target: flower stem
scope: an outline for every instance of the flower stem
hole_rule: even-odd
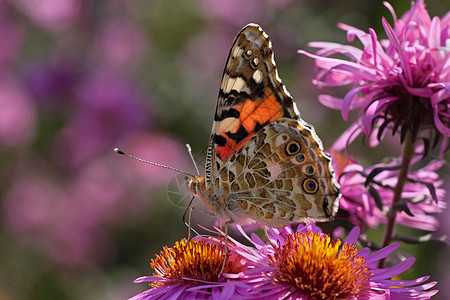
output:
[[[394,189],[394,194],[393,198],[392,205],[388,214],[388,221],[385,230],[383,240],[382,247],[386,247],[390,244],[395,233],[396,218],[397,212],[397,205],[401,200],[402,191],[404,186],[406,182],[410,167],[410,163],[414,153],[414,145],[412,139],[412,134],[408,129],[403,147],[401,161],[401,166],[400,171],[398,177],[397,184]],[[384,263],[385,259],[379,260],[378,267],[383,268]]]

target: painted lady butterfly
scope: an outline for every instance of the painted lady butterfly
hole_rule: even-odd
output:
[[[201,199],[220,221],[226,223],[236,222],[241,224],[253,221],[272,227],[283,227],[290,223],[310,220],[319,221],[327,221],[333,218],[338,209],[340,195],[339,186],[335,179],[330,157],[323,150],[322,143],[311,125],[302,120],[293,99],[278,76],[270,40],[267,34],[257,24],[249,24],[239,32],[231,48],[223,75],[207,153],[205,177],[198,176],[188,179],[188,186],[196,198]]]

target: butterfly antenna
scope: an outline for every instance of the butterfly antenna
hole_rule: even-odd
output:
[[[191,177],[195,177],[195,176],[189,173],[188,173],[176,168],[160,164],[143,159],[140,158],[122,151],[118,147],[114,148],[114,152],[115,152],[119,154],[124,155],[128,157],[144,163],[160,167],[178,172],[179,173],[187,175]]]
[[[195,167],[197,174],[198,175],[200,176],[200,173],[198,167],[194,158],[192,152],[191,146],[188,144],[186,144],[187,149],[191,159]]]

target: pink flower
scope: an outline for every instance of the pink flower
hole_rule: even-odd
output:
[[[136,283],[151,282],[152,288],[130,299],[136,300],[159,299],[379,299],[430,299],[438,290],[430,290],[437,282],[425,283],[430,276],[426,276],[412,280],[391,280],[414,265],[415,257],[410,257],[388,269],[376,268],[378,261],[389,256],[399,247],[400,243],[393,244],[370,254],[370,249],[366,248],[358,250],[356,245],[359,235],[359,228],[355,227],[349,234],[344,242],[333,240],[321,231],[313,222],[307,225],[299,225],[296,232],[290,226],[280,229],[268,228],[268,243],[253,234],[249,238],[239,225],[238,230],[253,246],[246,246],[228,236],[228,253],[224,272],[218,277],[223,258],[224,239],[213,237],[218,234],[223,236],[223,231],[212,232],[213,236],[203,235],[197,237],[191,242],[181,241],[172,248],[164,247],[163,251],[152,260],[151,265],[155,272],[152,276],[146,276],[136,279]]]
[[[276,14],[280,8],[285,8],[294,1],[290,0],[281,0],[277,1],[273,0],[263,0],[259,1],[253,0],[243,2],[238,0],[232,0],[225,2],[219,2],[212,0],[202,0],[200,3],[205,12],[205,16],[215,21],[220,20],[228,23],[235,24],[242,27],[245,23],[249,21],[249,15],[254,19],[260,17],[270,18]]]
[[[380,269],[376,267],[379,260],[388,257],[399,247],[400,243],[393,244],[372,253],[369,248],[357,249],[356,244],[359,234],[359,228],[355,226],[343,243],[339,240],[333,240],[322,232],[315,224],[311,223],[305,226],[300,224],[295,232],[289,226],[282,229],[269,229],[268,236],[270,241],[264,242],[254,234],[250,238],[241,230],[244,236],[252,243],[254,247],[241,246],[236,248],[238,253],[242,255],[247,261],[247,269],[241,272],[241,286],[247,286],[252,293],[251,299],[376,299],[430,299],[438,290],[429,291],[437,282],[425,283],[430,276],[426,276],[412,280],[392,280],[391,278],[399,275],[411,267],[415,261],[415,257],[410,257],[388,269]]]
[[[228,277],[234,277],[243,270],[244,266],[241,257],[235,255],[234,251],[230,251],[225,258],[225,250],[223,241],[209,237],[198,237],[188,242],[185,238],[171,247],[164,247],[160,254],[157,254],[155,259],[151,259],[151,266],[154,271],[153,276],[146,276],[136,279],[135,283],[151,282],[152,288],[141,293],[129,299],[131,300],[174,299],[240,299],[247,294],[244,290],[240,290],[237,280]],[[224,273],[219,272],[225,259]]]
[[[388,221],[386,215],[392,204],[394,188],[397,184],[399,169],[399,161],[394,161],[390,163],[382,163],[366,168],[356,163],[351,163],[337,168],[342,195],[339,208],[338,217],[349,220],[355,225],[373,228]],[[400,204],[400,211],[397,215],[397,222],[403,225],[424,230],[435,231],[440,226],[435,214],[442,212],[448,204],[443,201],[446,193],[442,187],[443,181],[436,172],[442,167],[443,162],[437,160],[430,162],[425,166],[410,172],[402,193],[403,200]],[[338,161],[343,160],[337,153],[332,156]],[[413,165],[420,159],[417,157],[413,161]]]
[[[19,8],[25,12],[30,18],[34,22],[38,25],[44,28],[57,31],[65,29],[77,21],[79,21],[82,10],[82,1],[76,0],[60,0],[56,1],[52,0],[41,0],[38,5],[32,0],[19,0],[12,2]]]
[[[20,81],[3,73],[0,73],[0,144],[4,147],[20,147],[25,146],[33,140],[35,136],[37,118],[36,113],[36,108],[30,96]]]
[[[314,42],[309,45],[320,49],[316,55],[300,50],[299,52],[315,59],[319,70],[313,83],[320,87],[332,87],[350,85],[353,87],[343,99],[324,94],[319,96],[319,101],[328,107],[341,110],[343,119],[347,121],[350,110],[359,109],[359,117],[344,135],[348,145],[361,131],[380,140],[389,126],[393,133],[400,132],[402,142],[409,130],[414,140],[429,131],[428,140],[447,139],[450,135],[450,50],[448,46],[450,39],[450,12],[441,19],[435,17],[431,19],[426,10],[423,0],[418,0],[399,20],[397,18],[391,6],[385,2],[394,19],[394,28],[383,17],[382,22],[388,40],[379,40],[375,31],[371,28],[368,33],[348,25],[339,24],[340,28],[347,31],[347,38],[350,43],[357,37],[363,45],[363,50],[352,46],[326,42]],[[348,57],[349,61],[333,57],[335,54]],[[446,143],[442,142],[441,154],[445,151]]]
[[[142,59],[147,49],[145,34],[137,25],[126,19],[113,19],[102,26],[102,27],[97,37],[94,42],[91,55],[95,62],[105,65],[105,67],[110,67],[120,69],[132,67]]]

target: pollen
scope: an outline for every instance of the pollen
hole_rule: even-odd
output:
[[[341,240],[331,241],[330,237],[321,233],[304,232],[306,233],[297,233],[288,237],[285,245],[277,248],[274,255],[270,256],[270,262],[272,266],[276,266],[277,270],[273,274],[273,280],[275,284],[291,285],[293,291],[298,291],[310,297],[315,300],[324,299],[329,299],[333,300],[364,296],[370,288],[369,283],[369,267],[367,267],[364,258],[358,256],[358,251],[354,244],[344,244],[341,248]]]
[[[167,281],[156,281],[151,284],[154,287],[179,283],[202,284],[206,281],[211,282],[217,282],[221,271],[224,259],[226,259],[225,265],[223,273],[237,273],[242,271],[243,267],[238,256],[231,258],[229,254],[225,256],[224,245],[214,245],[204,241],[188,241],[184,239],[174,245],[172,248],[164,247],[160,254],[156,254],[156,258],[151,260],[151,266],[155,271],[153,276],[171,279]]]

